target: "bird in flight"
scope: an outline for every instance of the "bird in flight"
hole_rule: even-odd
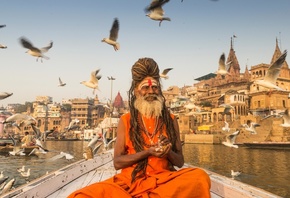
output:
[[[282,116],[284,123],[280,125],[283,127],[290,127],[290,113],[289,109],[286,109],[284,113],[283,114],[283,118]]]
[[[7,47],[7,46],[0,44],[0,48],[2,49],[6,49]],[[6,27],[6,25],[0,25],[0,28]]]
[[[5,45],[0,44],[0,48],[2,49],[6,49],[8,47]]]
[[[66,83],[62,82],[62,81],[60,77],[59,78],[59,85],[57,86],[62,87],[66,85]]]
[[[229,132],[230,131],[229,124],[228,122],[224,121],[225,125],[226,126],[222,127],[222,131]]]
[[[229,147],[238,148],[238,145],[235,144],[235,141],[238,134],[239,136],[240,131],[236,131],[231,134],[226,136],[226,141],[222,142],[223,145],[224,143],[224,145]]]
[[[224,53],[220,56],[219,63],[219,67],[217,73],[218,74],[219,74],[223,76],[230,73],[228,73],[228,68],[231,62],[231,61],[226,64],[225,61],[225,55]]]
[[[161,78],[168,79],[169,77],[167,74],[169,71],[173,69],[174,68],[166,68],[168,69],[164,69],[162,73],[160,75]]]
[[[29,50],[25,52],[29,54],[32,56],[38,57],[37,58],[36,60],[37,62],[40,57],[42,63],[42,58],[46,59],[47,60],[50,58],[46,56],[43,53],[49,52],[47,51],[53,46],[53,42],[51,40],[50,43],[45,47],[41,48],[37,48],[33,46],[31,42],[27,39],[23,37],[22,37],[19,39],[21,44],[23,47],[28,49]]]
[[[110,32],[109,38],[104,38],[103,37],[102,42],[104,42],[108,44],[113,46],[115,51],[116,51],[120,49],[120,45],[117,41],[119,29],[119,22],[117,18],[115,18],[112,26]]]
[[[99,71],[101,70],[99,69],[96,70],[91,72],[90,80],[88,81],[83,81],[80,83],[88,87],[93,89],[93,94],[94,94],[96,89],[100,89],[98,87],[98,81],[100,80],[102,76],[97,74],[99,73]]]
[[[11,96],[12,94],[13,96],[13,93],[5,92],[0,92],[0,100],[4,99]]]
[[[287,55],[287,51],[285,50],[279,58],[269,67],[267,72],[264,78],[265,79],[258,79],[254,81],[254,85],[255,84],[271,89],[274,89],[282,91],[284,91],[283,89],[276,85],[276,81],[280,73],[281,69],[282,66],[285,60]]]
[[[247,123],[242,125],[245,129],[245,130],[250,132],[250,134],[255,135],[257,134],[256,127],[262,126],[260,124],[253,122],[250,120],[248,120]]]
[[[153,20],[159,21],[159,25],[160,27],[163,20],[171,21],[172,20],[168,17],[165,17],[164,15],[165,13],[162,7],[165,3],[169,2],[169,0],[152,0],[151,4],[144,10],[147,12],[149,12],[146,16]]]

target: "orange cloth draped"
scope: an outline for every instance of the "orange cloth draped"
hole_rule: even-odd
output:
[[[93,184],[76,191],[69,196],[69,198],[77,197],[78,198],[116,197],[125,198],[129,197],[142,198],[169,198],[173,197],[196,198],[206,198],[210,197],[210,180],[208,175],[203,170],[196,168],[184,168],[177,171],[170,171],[167,158],[158,158],[151,155],[148,159],[148,164],[146,170],[146,176],[139,178],[133,183],[131,183],[131,174],[135,166],[135,165],[122,169],[121,173],[117,174],[113,177],[104,181]],[[129,136],[130,118],[130,114],[128,113],[121,117],[121,118],[125,125],[126,133],[126,147],[128,154],[132,154],[136,153],[130,140]],[[152,133],[154,131],[154,127],[156,120],[152,119],[144,119],[145,124],[148,128],[148,132]],[[156,144],[158,135],[161,133],[166,136],[165,127],[161,130],[153,139]],[[144,134],[144,138],[147,144],[149,144],[149,138]]]

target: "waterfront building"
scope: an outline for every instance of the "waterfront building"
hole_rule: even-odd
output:
[[[260,86],[258,86],[253,83],[251,84],[249,92],[249,96],[251,101],[250,104],[250,111],[255,115],[264,116],[278,113],[283,111],[290,106],[289,96],[290,90],[290,70],[286,61],[285,61],[282,66],[280,73],[277,79],[276,85],[280,87],[286,91],[273,90]],[[273,62],[277,60],[280,55],[282,54],[280,48],[279,49],[277,38],[276,40],[276,44],[274,53],[271,60],[270,64],[262,63],[251,67],[251,83],[255,80],[264,78],[266,74],[268,68]]]

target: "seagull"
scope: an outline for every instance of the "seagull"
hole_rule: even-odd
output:
[[[254,135],[257,134],[256,129],[256,127],[260,126],[260,124],[253,122],[250,121],[252,120],[248,120],[247,123],[242,125],[244,128],[245,126],[245,130],[251,132],[249,133]]]
[[[279,58],[269,67],[267,72],[264,78],[265,79],[258,79],[254,81],[254,85],[255,84],[271,89],[274,89],[282,91],[284,91],[284,90],[276,85],[276,81],[280,73],[281,67],[285,60],[287,55],[287,51],[285,50]]]
[[[60,77],[59,76],[59,85],[57,86],[62,87],[66,85],[66,83],[63,83]]]
[[[174,68],[166,68],[168,69],[164,69],[162,73],[160,75],[161,78],[168,79],[169,77],[167,75],[168,72]]]
[[[25,172],[25,165],[24,166],[23,164],[21,168],[17,168],[17,170],[20,174],[20,172]]]
[[[231,171],[231,176],[234,177],[238,176],[242,173],[241,172],[237,171],[236,172],[232,170]]]
[[[19,149],[15,147],[14,147],[13,151],[9,151],[9,154],[15,156],[23,156],[27,154],[24,153],[24,149]]]
[[[288,109],[286,109],[284,113],[282,119],[283,117],[284,123],[280,125],[283,127],[290,127],[290,113]]]
[[[68,127],[67,130],[68,131],[72,130],[73,129],[77,127],[75,126],[80,127],[76,125],[78,124],[76,123],[79,123],[79,120],[76,118],[70,122]]]
[[[115,51],[119,50],[120,49],[120,45],[117,41],[119,29],[119,23],[118,18],[115,18],[110,31],[110,35],[109,38],[104,38],[103,37],[102,42],[104,42],[108,44],[113,46]]]
[[[220,56],[219,63],[219,67],[217,73],[223,76],[230,73],[228,73],[228,68],[231,62],[230,62],[226,64],[225,61],[225,55],[224,53]]]
[[[2,123],[6,124],[5,123],[20,121],[34,121],[36,123],[35,117],[34,119],[32,116],[30,116],[25,114],[17,113],[15,114],[14,114],[10,116]]]
[[[10,92],[0,92],[0,100],[2,100],[6,98],[11,96],[12,95],[14,94]]]
[[[37,62],[40,57],[42,63],[42,58],[46,59],[47,60],[50,58],[46,56],[43,53],[49,52],[47,51],[53,46],[53,42],[51,40],[50,42],[47,46],[39,49],[39,48],[34,47],[30,41],[23,37],[21,37],[20,40],[20,42],[23,47],[28,49],[27,53],[38,58],[36,60]]]
[[[104,149],[107,150],[108,150],[109,147],[114,141],[115,143],[116,137],[111,140],[108,142],[106,136],[107,131],[106,130],[103,134],[102,141],[103,139]]]
[[[0,192],[0,195],[3,195],[9,191],[12,187],[15,181],[14,177],[13,179],[9,180],[9,183],[8,181]]]
[[[99,90],[98,86],[98,82],[101,78],[103,76],[99,75],[98,74],[100,70],[101,69],[97,69],[97,70],[91,72],[91,76],[89,81],[83,81],[80,83],[88,87],[93,89],[93,95],[95,91],[97,89]]]
[[[6,45],[0,44],[0,48],[2,49],[6,49],[8,47]]]
[[[5,181],[10,177],[6,176],[2,175],[4,176],[0,178],[0,190],[4,187],[5,183]],[[1,171],[2,173],[4,172],[2,171]],[[1,196],[1,192],[0,194]]]
[[[224,121],[225,125],[226,126],[222,127],[222,130],[226,132],[229,132],[230,130],[228,122]]]
[[[150,11],[149,12],[146,16],[153,20],[160,21],[159,24],[160,27],[161,25],[161,24],[163,20],[171,21],[171,19],[169,17],[165,17],[164,14],[164,9],[163,11],[162,6],[166,3],[170,1],[168,0],[152,0],[151,4],[146,9],[146,11]]]
[[[92,138],[85,150],[86,152],[84,154],[85,159],[93,159],[93,157],[97,151],[98,151],[100,147],[103,143],[101,143],[96,146],[97,142],[98,142],[103,138],[99,136],[94,136],[96,137]]]
[[[19,173],[24,177],[29,177],[30,175],[30,168],[28,168],[27,172],[24,171],[22,172]]]
[[[228,104],[222,104],[218,106],[220,107],[224,107],[224,112],[222,113],[226,114],[229,114],[232,109],[234,111],[235,110],[234,107]]]
[[[60,152],[59,154],[49,159],[49,161],[55,161],[56,160],[64,157],[68,160],[72,159],[75,157],[71,155],[71,154],[63,152]]]
[[[224,145],[229,147],[238,148],[238,145],[235,145],[235,141],[238,134],[239,136],[240,131],[236,131],[231,134],[226,136],[226,141],[221,143],[224,144]]]

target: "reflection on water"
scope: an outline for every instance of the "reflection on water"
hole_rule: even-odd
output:
[[[230,173],[231,169],[243,172],[240,176],[235,179],[256,186],[283,197],[290,197],[290,150],[275,150],[253,149],[249,149],[245,147],[239,147],[238,149],[226,147],[222,145],[198,144],[185,144],[183,147],[185,159],[186,162],[192,165],[201,167],[231,178]],[[36,156],[10,156],[0,155],[0,171],[4,171],[4,175],[17,179],[14,186],[16,187],[41,176],[49,172],[54,171],[76,161],[83,159],[83,149],[89,142],[75,141],[47,141],[45,144],[48,149],[56,152],[50,152]],[[60,151],[66,152],[71,154],[75,157],[71,160],[67,160],[64,158],[53,161],[49,161],[48,159],[60,153]],[[26,168],[31,168],[31,175],[28,180],[22,177],[20,173],[16,170],[25,164]]]
[[[231,169],[242,172],[242,174],[235,179],[237,180],[258,187],[283,197],[290,197],[290,150],[279,150],[257,149],[252,149],[245,147],[239,147],[238,149],[226,147],[222,145],[192,144],[185,144],[183,149],[186,162],[192,165],[201,167],[228,177],[231,177]]]

